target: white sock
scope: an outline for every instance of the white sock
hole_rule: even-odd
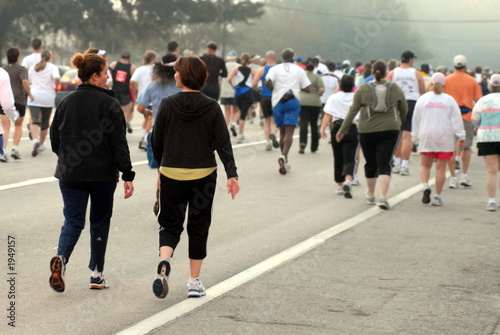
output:
[[[397,166],[401,166],[401,158],[398,158],[394,157],[394,165]]]
[[[489,203],[491,204],[492,203],[496,203],[496,199],[494,198],[489,198]]]
[[[196,283],[195,282],[199,281],[199,277],[192,278],[192,277],[188,280],[192,283]]]
[[[94,270],[92,274],[92,277],[97,278],[102,277],[102,272],[98,272],[97,270]]]
[[[429,183],[424,183],[423,185],[424,189],[427,189],[429,187],[428,184]]]
[[[402,160],[401,167],[404,168],[408,168],[409,162],[408,160]]]
[[[33,144],[38,143],[41,141],[37,138],[35,139],[33,139]]]
[[[12,148],[12,152],[13,151],[18,149],[18,146],[14,145]]]
[[[458,161],[460,161],[460,156],[455,156],[455,160]]]
[[[440,194],[435,194],[435,198],[441,198]]]

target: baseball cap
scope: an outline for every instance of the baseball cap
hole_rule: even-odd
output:
[[[453,62],[454,67],[466,67],[467,63],[466,57],[462,55],[458,55],[454,57]]]
[[[236,51],[232,50],[228,52],[227,57],[230,58],[235,58],[239,55],[238,54]]]
[[[303,61],[303,57],[301,56],[297,56],[296,59],[297,62],[302,62]]]
[[[494,74],[490,77],[490,81],[489,83],[493,86],[500,86],[500,74]]]
[[[346,65],[350,66],[351,65],[350,61],[346,59],[346,61],[345,59],[342,63],[342,65]]]
[[[251,61],[258,60],[262,59],[261,58],[261,56],[259,55],[254,55],[251,59]]]
[[[431,80],[432,83],[439,83],[444,86],[445,84],[445,77],[443,73],[437,72],[432,75]]]
[[[408,51],[404,51],[401,56],[401,60],[408,60],[413,59],[418,57],[411,51],[407,50]]]

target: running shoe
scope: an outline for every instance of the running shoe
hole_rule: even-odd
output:
[[[292,168],[290,164],[287,162],[285,165],[285,166],[287,173],[290,173]]]
[[[466,174],[462,174],[461,178],[460,179],[460,185],[464,186],[465,187],[472,187],[472,184],[469,178]]]
[[[434,199],[433,203],[432,201],[432,206],[442,206],[443,204],[441,196],[435,196]]]
[[[300,143],[299,155],[300,154],[304,154],[305,152],[306,144],[304,143]]]
[[[399,174],[402,176],[409,176],[409,169],[406,167],[401,167],[400,170]]]
[[[29,139],[32,140],[33,140],[30,128],[30,124],[28,122],[27,126]]]
[[[269,141],[266,143],[265,150],[268,151],[272,151],[272,143],[273,142]]]
[[[165,298],[167,295],[169,290],[168,283],[168,278],[170,271],[170,262],[166,260],[162,260],[158,265],[157,272],[157,277],[153,284],[153,291],[156,297],[161,298]]]
[[[391,209],[390,208],[390,206],[387,200],[383,198],[380,198],[378,202],[377,201],[377,206],[382,209],[387,210]]]
[[[496,205],[496,203],[494,202],[490,202],[492,203],[489,203],[486,209],[488,211],[495,212],[497,210]]]
[[[242,135],[239,135],[237,138],[236,142],[240,144],[241,143],[243,143],[245,139],[245,137],[242,133]]]
[[[32,157],[36,157],[39,153],[40,142],[36,142],[33,144]]]
[[[147,143],[145,139],[145,136],[142,136],[140,141],[138,145],[138,148],[143,150],[147,150]]]
[[[450,190],[451,189],[457,189],[458,187],[458,181],[456,177],[451,177],[449,185]]]
[[[351,181],[351,186],[359,186],[361,185],[357,177],[358,176],[354,176],[354,178],[352,182]]]
[[[41,144],[39,147],[38,152],[39,150],[39,154],[40,153],[46,150],[46,148],[45,144]]]
[[[369,195],[369,194],[367,191],[365,194],[365,202],[370,205],[374,205],[376,204],[375,200],[375,196],[373,195]]]
[[[100,290],[109,288],[109,286],[106,280],[102,277],[91,277],[90,280],[90,289]]]
[[[401,171],[401,166],[399,165],[397,165],[393,167],[392,172],[392,173],[397,174],[399,174]]]
[[[278,160],[279,166],[280,164],[279,172],[280,174],[285,175],[286,175],[287,171],[286,165],[286,161],[285,156],[282,155]]]
[[[236,137],[237,135],[237,131],[236,126],[233,122],[230,127],[230,131],[231,131],[233,137]]]
[[[431,200],[430,199],[431,189],[428,187],[426,187],[423,191],[422,203],[427,204],[429,204]]]
[[[131,134],[133,131],[133,130],[130,123],[128,122],[126,123],[127,131],[127,132]]]
[[[352,199],[351,188],[351,182],[348,180],[346,180],[343,184],[344,197],[348,199]]]
[[[13,158],[16,160],[22,159],[21,158],[21,156],[18,150],[14,149],[12,149],[11,156]]]
[[[0,162],[8,162],[8,158],[6,154],[4,153],[2,154],[0,154]]]
[[[455,170],[460,170],[460,160],[455,160]]]
[[[65,265],[62,256],[55,256],[51,259],[50,264],[51,275],[49,281],[50,287],[56,291],[62,293],[65,289],[64,277],[65,269]]]
[[[279,148],[279,143],[278,143],[276,135],[273,133],[271,133],[270,136],[270,138],[272,142],[273,147],[275,148]]]
[[[336,189],[336,190],[335,194],[341,196],[345,195],[344,194],[344,190],[343,185],[338,185]]]
[[[188,280],[187,284],[188,290],[188,298],[198,298],[202,297],[206,295],[206,291],[202,283],[198,278],[195,282]]]

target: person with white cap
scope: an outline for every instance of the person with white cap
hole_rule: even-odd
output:
[[[237,135],[237,123],[239,119],[240,113],[238,106],[235,99],[235,89],[231,85],[226,76],[221,79],[221,103],[224,107],[224,112],[225,120],[233,136],[236,137]],[[238,53],[233,50],[228,52],[226,59],[226,63],[225,63],[228,73],[230,73],[236,68],[240,66],[237,62]],[[238,83],[232,83],[235,85]]]
[[[478,100],[473,109],[471,119],[473,125],[477,127],[477,141],[478,155],[484,157],[487,171],[487,190],[489,199],[487,209],[489,211],[496,211],[496,187],[500,184],[497,180],[497,174],[500,169],[500,74],[493,74],[490,79],[488,86],[490,93]]]
[[[436,180],[434,201],[432,203],[433,206],[442,206],[442,201],[441,194],[446,177],[446,170],[447,162],[453,157],[454,145],[454,135],[459,139],[459,145],[463,146],[465,143],[465,130],[461,119],[461,115],[457,102],[449,95],[444,93],[445,81],[445,76],[441,73],[437,73],[432,76],[431,82],[430,91],[420,96],[416,103],[413,116],[411,134],[414,142],[419,141],[419,146],[421,158],[420,172],[423,185],[423,193],[422,202],[426,204],[430,203],[431,188],[429,186],[430,171],[432,167],[434,160],[436,160]]]
[[[476,81],[474,77],[470,76],[467,72],[467,61],[465,56],[461,55],[457,55],[453,60],[455,72],[446,77],[447,86],[446,87],[446,93],[452,96],[460,107],[466,136],[465,146],[459,149],[457,147],[457,152],[462,154],[462,174],[460,180],[460,185],[471,188],[472,184],[467,174],[471,157],[471,150],[474,134],[474,127],[471,121],[472,110],[474,103],[482,97],[482,91],[480,86]],[[457,189],[459,184],[455,174],[456,158],[449,161],[449,168],[451,176],[449,187],[453,189]]]

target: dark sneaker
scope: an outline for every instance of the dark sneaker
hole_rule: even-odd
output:
[[[91,277],[90,282],[90,289],[102,290],[103,289],[109,288],[109,286],[106,281],[103,277]]]
[[[40,144],[41,143],[38,142],[34,143],[32,153],[32,157],[36,157],[39,153]]]
[[[299,154],[304,154],[305,152],[306,145],[305,143],[301,143],[300,146]]]
[[[422,203],[427,204],[431,203],[430,202],[430,198],[431,190],[428,186],[427,188],[425,188],[423,192]]]
[[[286,175],[287,171],[286,166],[286,161],[284,156],[281,156],[278,160],[279,166],[280,164],[279,172],[280,174],[285,175]]]
[[[27,126],[29,139],[32,140],[33,140],[30,128],[30,124],[28,122]]]
[[[133,131],[133,130],[130,123],[128,121],[126,124],[127,128],[127,132],[131,134]]]
[[[162,260],[158,265],[157,273],[157,277],[153,284],[153,291],[156,297],[161,298],[165,298],[167,295],[169,290],[168,283],[168,278],[170,271],[170,264],[167,260]]]
[[[344,197],[348,199],[350,199],[352,198],[351,189],[351,185],[350,181],[345,181],[343,184]]]
[[[195,282],[190,281],[189,279],[187,284],[188,290],[188,298],[198,298],[202,297],[206,295],[206,291],[202,283],[198,278]]]
[[[276,135],[273,133],[270,134],[270,139],[272,142],[273,147],[275,148],[279,148],[279,144],[277,140]]]
[[[50,269],[52,273],[49,279],[49,283],[52,289],[60,293],[64,292],[65,288],[64,277],[65,270],[65,266],[62,256],[54,256],[50,262]]]
[[[235,124],[231,124],[230,129],[231,132],[233,137],[236,137],[237,135],[237,131],[236,126]]]

